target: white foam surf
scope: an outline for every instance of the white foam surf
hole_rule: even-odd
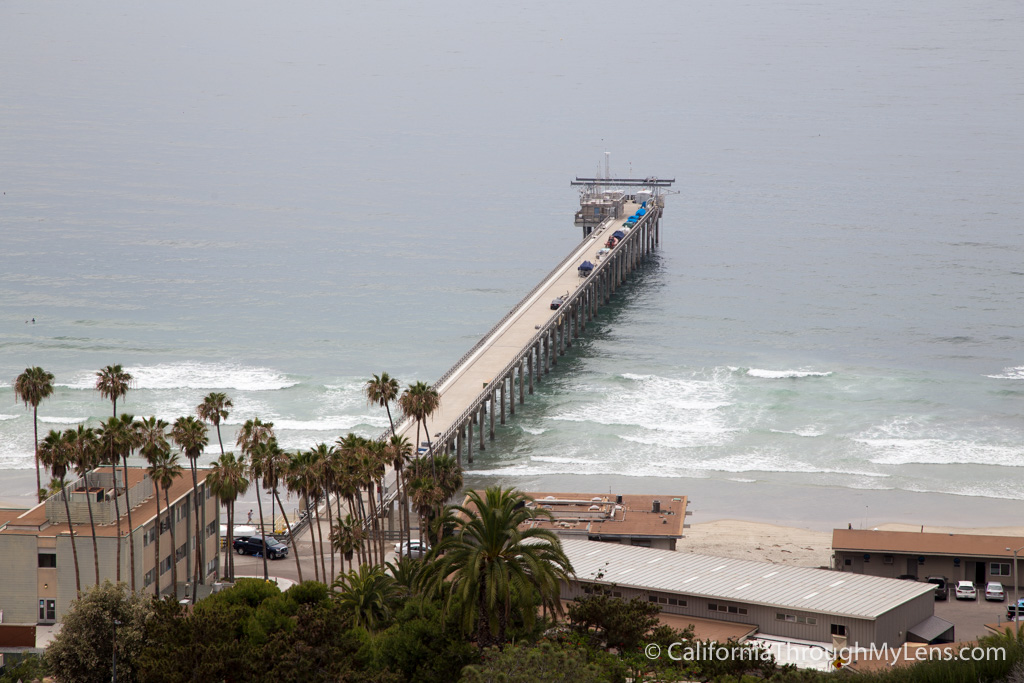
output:
[[[986,377],[994,379],[1024,380],[1024,366],[1016,366],[1018,367],[1005,368],[1002,374],[989,375],[985,375]]]
[[[1021,467],[1020,446],[979,443],[972,441],[929,438],[858,438],[853,441],[867,447],[869,453],[868,458],[870,462],[885,465],[928,464],[935,465],[972,464],[1011,467]]]
[[[39,422],[50,424],[75,425],[86,422],[89,418],[87,417],[65,417],[43,416],[39,416]]]
[[[17,419],[18,416],[16,415],[0,414],[0,421],[5,421],[10,420]]]
[[[764,379],[797,379],[811,377],[827,377],[833,374],[831,371],[825,372],[805,370],[782,370],[780,371],[752,368],[746,371],[747,376]]]
[[[296,386],[298,382],[271,368],[245,366],[238,364],[184,362],[143,366],[125,367],[125,371],[133,375],[133,389],[165,390],[176,389],[255,391],[273,391]],[[96,371],[86,371],[78,374],[71,382],[57,385],[82,390],[95,390]]]

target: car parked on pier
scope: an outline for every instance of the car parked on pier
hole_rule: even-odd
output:
[[[560,308],[564,302],[564,298],[560,296],[553,299],[550,305],[550,310],[556,310]]]
[[[263,541],[260,536],[248,536],[235,539],[233,543],[233,547],[236,552],[241,555],[248,554],[261,556],[263,549]],[[271,537],[266,537],[267,558],[272,559],[280,559],[287,556],[289,550],[288,546]]]

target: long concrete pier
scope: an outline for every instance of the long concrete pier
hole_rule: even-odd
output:
[[[505,424],[559,360],[638,265],[659,246],[664,199],[658,191],[674,182],[655,178],[618,180],[595,178],[578,180],[572,184],[585,186],[575,223],[583,228],[584,238],[561,262],[433,385],[440,397],[439,408],[427,419],[425,433],[421,427],[418,449],[421,456],[433,451],[454,453],[461,465],[467,464],[494,439],[496,424]],[[395,430],[415,444],[417,435],[416,421],[402,417]],[[585,260],[594,265],[589,272],[578,269]],[[560,297],[561,305],[553,311],[552,301]],[[389,498],[393,498],[395,486],[388,485]],[[644,189],[627,195],[631,187]],[[389,484],[393,483],[393,473],[389,473]],[[611,241],[616,232],[623,236]]]

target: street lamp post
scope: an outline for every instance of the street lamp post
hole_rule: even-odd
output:
[[[1024,550],[1024,546],[1012,551],[1008,546],[1006,550],[1012,552],[1014,560],[1013,569],[1014,591],[1014,610],[1015,636],[1019,641],[1020,610],[1019,593],[1019,587],[1017,561],[1017,556],[1019,551]]]

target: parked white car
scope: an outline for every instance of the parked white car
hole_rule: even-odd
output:
[[[990,601],[999,601],[1001,602],[1005,600],[1005,592],[1001,582],[988,582],[985,591],[985,600]]]
[[[407,544],[404,542],[396,544],[394,547],[395,553],[401,556],[408,556],[417,559],[424,558],[429,550],[429,545],[417,539],[413,539]]]
[[[972,581],[962,580],[957,582],[955,590],[955,598],[959,600],[976,600],[977,596],[977,590],[975,585]]]

